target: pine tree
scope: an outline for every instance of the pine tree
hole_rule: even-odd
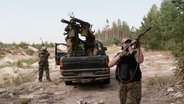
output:
[[[142,26],[141,25],[140,30],[139,30],[135,33],[140,34],[141,31],[144,31],[150,27],[152,27],[152,29],[147,33],[146,34],[142,40],[141,42],[142,42],[144,47],[147,49],[160,49],[160,44],[159,44],[161,40],[160,40],[161,35],[159,31],[160,31],[158,18],[159,18],[160,14],[156,5],[153,5],[149,12],[148,11],[147,17],[146,15],[143,19],[143,22],[141,22]]]

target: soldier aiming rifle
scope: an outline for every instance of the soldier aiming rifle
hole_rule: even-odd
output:
[[[115,76],[118,82],[119,87],[118,94],[119,92],[119,97],[121,104],[140,104],[141,98],[141,85],[142,73],[140,68],[140,64],[143,63],[144,59],[144,56],[142,51],[140,47],[141,47],[140,43],[139,42],[140,37],[144,35],[145,33],[151,29],[151,27],[146,30],[146,31],[139,35],[133,40],[132,40],[128,38],[123,38],[122,41],[122,51],[116,54],[116,56],[112,58],[108,65],[109,67],[113,67],[115,64],[116,66]],[[134,48],[132,47],[134,44]]]
[[[42,82],[43,73],[45,70],[46,76],[47,81],[51,81],[49,71],[49,65],[48,58],[50,55],[50,54],[47,49],[47,48],[44,44],[42,40],[42,38],[40,38],[42,42],[38,55],[39,59],[38,66],[39,64],[39,75],[38,73],[39,76],[38,81],[41,82]]]

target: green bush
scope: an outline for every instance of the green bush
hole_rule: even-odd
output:
[[[29,44],[28,44],[24,42],[20,42],[22,43],[18,44],[18,47],[20,47],[24,49],[27,49]]]

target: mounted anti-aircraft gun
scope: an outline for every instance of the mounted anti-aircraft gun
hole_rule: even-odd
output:
[[[88,22],[84,21],[73,16],[71,16],[69,17],[73,20],[71,21],[74,21],[80,24],[81,28],[80,27],[80,31],[79,31],[82,36],[86,36],[90,34],[91,34],[95,33],[91,31],[92,25]]]
[[[65,31],[68,32],[63,34],[66,35],[67,35],[71,29],[73,29],[77,32],[79,32],[80,28],[81,28],[80,24],[78,24],[74,21],[71,19],[70,21],[63,19],[60,21],[69,25],[65,28]]]
[[[87,22],[77,18],[73,16],[70,16],[71,19],[76,22],[80,23],[81,27],[84,26],[88,28],[91,28],[93,26],[91,24]]]
[[[70,18],[70,21],[63,19],[60,21],[67,24],[67,26],[65,28],[66,33],[63,34],[68,36],[66,38],[66,39],[68,51],[68,55],[66,56],[77,56],[77,52],[79,49],[79,44],[82,43],[86,45],[87,47],[86,43],[90,42],[87,40],[93,39],[94,42],[95,40],[95,38],[92,31],[91,30],[92,25],[89,23],[80,19],[73,17],[75,16],[70,16],[71,20]],[[79,34],[81,34],[81,36],[85,36],[86,37],[86,41],[85,42],[83,41],[79,38]],[[83,51],[86,52],[86,51],[87,50]]]
[[[86,36],[88,31],[86,30],[91,30],[92,26],[91,24],[87,22],[77,18],[73,16],[70,16],[71,20],[70,18],[70,21],[63,19],[60,21],[69,25],[73,28],[77,30],[79,34],[80,33],[82,36]],[[68,33],[63,34],[65,35]],[[66,29],[65,31],[67,31]]]

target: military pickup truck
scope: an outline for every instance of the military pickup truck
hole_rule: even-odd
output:
[[[109,84],[110,82],[110,69],[108,66],[109,58],[105,51],[108,49],[102,45],[104,44],[97,40],[95,40],[97,48],[97,55],[93,56],[87,56],[80,52],[79,51],[80,55],[77,56],[67,57],[66,46],[66,44],[60,43],[55,43],[55,59],[56,65],[60,65],[61,77],[65,82],[66,85],[71,85],[75,83],[87,83],[97,81],[99,81],[104,84]],[[81,43],[81,49],[85,48],[84,47],[84,44]]]

